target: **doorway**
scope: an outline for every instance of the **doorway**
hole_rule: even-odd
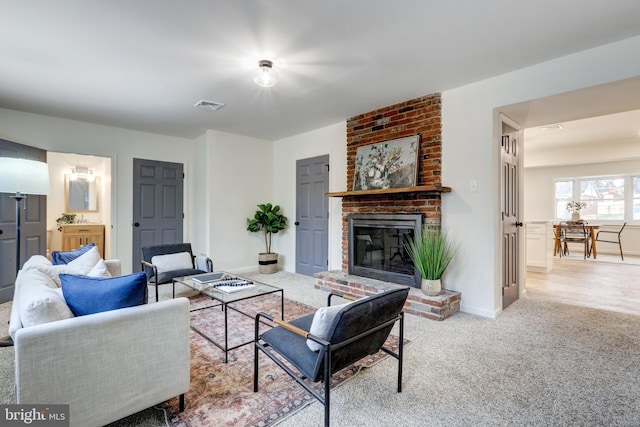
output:
[[[42,255],[46,254],[46,226],[47,196],[41,196],[29,195],[22,200],[19,205],[20,209],[16,210],[16,201],[11,194],[1,192],[0,197],[0,304],[9,301],[13,298],[15,278],[17,273],[16,268],[17,263],[21,266],[30,256],[38,254]],[[47,162],[47,151],[5,140],[0,140],[0,157],[20,158]],[[20,252],[16,261],[17,234],[16,225],[16,211],[20,217]]]
[[[523,185],[523,220],[554,220],[555,214],[553,180],[541,172],[544,166],[540,160],[550,161],[562,170],[563,176],[573,175],[567,163],[560,160],[563,148],[561,143],[566,129],[562,130],[558,125],[578,120],[604,117],[615,113],[628,112],[640,109],[640,100],[637,96],[640,85],[640,77],[634,78],[528,101],[503,107],[498,110],[517,121],[523,129],[524,137],[522,142],[523,164],[520,174]],[[604,138],[598,141],[592,141],[582,150],[581,155],[592,155],[591,159],[582,158],[578,161],[583,169],[586,162],[594,163],[601,170],[605,153],[623,152],[626,160],[633,158],[640,159],[640,149],[635,150],[635,145],[628,144],[625,150],[613,147],[611,138]],[[530,138],[527,136],[530,129],[545,126],[543,133],[547,136],[553,135],[554,141],[534,155],[529,149]],[[531,273],[527,273],[523,285],[527,288]],[[526,268],[526,260],[522,257],[519,262],[522,269]],[[529,185],[535,177],[543,179],[534,185]],[[574,148],[578,147],[576,138],[570,138]],[[596,172],[587,172],[593,175],[603,175],[600,170]],[[603,138],[599,130],[596,135]],[[599,148],[602,154],[595,154]]]
[[[47,212],[47,248],[48,252],[63,250],[62,239],[62,232],[57,229],[56,220],[64,213],[74,214],[77,222],[95,225],[104,225],[104,245],[101,249],[105,259],[111,258],[113,253],[112,238],[112,158],[90,155],[75,154],[48,151],[47,162],[49,166],[51,182],[51,191],[48,197]],[[90,177],[90,181],[95,186],[91,201],[85,200],[92,206],[81,207],[70,205],[68,199],[70,194],[68,185],[71,180],[84,177]],[[84,194],[83,198],[88,196],[90,194]],[[76,174],[76,178],[72,176]]]
[[[296,163],[296,273],[311,276],[315,273],[328,270],[328,200],[325,195],[329,190],[329,154],[317,157],[299,160]]]
[[[141,265],[142,247],[162,244],[183,243],[184,202],[183,198],[184,164],[133,158],[133,222],[132,271],[138,271]]]

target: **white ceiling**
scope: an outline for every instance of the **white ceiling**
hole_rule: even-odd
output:
[[[628,142],[640,142],[640,109],[626,112],[564,122],[554,123],[550,125],[526,129],[524,134],[525,148],[530,149],[541,149],[556,148],[560,146],[581,146],[587,144],[594,144],[601,145],[611,142],[621,143]]]
[[[476,1],[378,0],[176,0],[0,0],[0,107],[127,128],[192,138],[210,129],[273,140],[343,121],[349,117],[416,97],[445,90],[579,51],[640,34],[640,0],[545,0],[518,2],[511,0]],[[251,80],[259,59],[273,59],[280,72],[280,83],[271,89],[259,88]],[[200,99],[222,102],[227,106],[215,112],[192,107]]]

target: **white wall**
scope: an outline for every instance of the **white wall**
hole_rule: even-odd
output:
[[[296,238],[295,234],[296,196],[296,161],[328,154],[330,165],[330,192],[346,190],[346,122],[342,122],[274,142],[273,168],[274,172],[273,189],[273,202],[281,205],[283,212],[289,220],[289,227],[274,237],[274,251],[281,253],[285,271],[295,272],[295,248]],[[340,198],[329,198],[329,270],[341,270],[342,256],[341,250],[342,244],[342,211]]]
[[[253,216],[257,208],[257,204],[273,200],[272,184],[273,180],[273,145],[269,141],[209,130],[204,138],[196,140],[197,157],[196,162],[197,168],[194,204],[196,230],[192,233],[194,240],[214,262],[214,269],[236,271],[258,268],[258,252],[265,252],[262,233],[252,233],[246,230],[246,219]]]
[[[527,168],[536,167],[545,167],[555,165],[559,166],[577,164],[590,164],[601,163],[611,161],[620,161],[632,159],[640,159],[640,146],[636,140],[631,141],[627,140],[617,141],[602,141],[598,143],[575,146],[563,146],[555,148],[536,149],[534,150],[527,148],[526,130],[525,132],[524,143],[525,153],[523,167]]]
[[[112,159],[112,204],[111,257],[121,259],[123,274],[132,271],[132,193],[133,158],[138,158],[183,163],[186,171],[192,171],[195,142],[191,140],[130,130],[3,109],[0,109],[0,138],[26,145],[32,146],[51,151],[108,157]],[[191,226],[187,222],[190,217],[193,183],[187,172],[185,191],[186,241],[191,239]],[[199,252],[203,249],[195,247],[194,251]],[[134,271],[139,271],[137,265]]]
[[[500,254],[499,143],[500,130],[498,113],[504,106],[597,85],[634,77],[640,75],[640,36],[605,46],[573,54],[500,76],[443,92],[442,97],[443,148],[442,173],[442,185],[452,187],[452,192],[442,196],[443,224],[450,229],[453,235],[459,236],[461,245],[457,258],[446,276],[446,287],[462,292],[461,310],[493,318],[501,312]],[[470,179],[478,180],[478,191],[474,193],[468,191]],[[504,59],[508,61],[508,53]]]

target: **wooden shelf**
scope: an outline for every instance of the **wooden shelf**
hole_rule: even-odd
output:
[[[438,185],[427,185],[425,186],[420,186],[396,188],[352,191],[336,192],[325,193],[325,197],[354,197],[374,195],[380,195],[417,192],[420,193],[425,193],[438,194],[451,192],[451,188]]]

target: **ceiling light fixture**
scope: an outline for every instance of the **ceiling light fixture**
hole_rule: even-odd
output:
[[[564,129],[564,126],[561,124],[556,124],[554,125],[546,126],[541,128],[542,131],[545,131],[560,130]]]
[[[76,166],[73,168],[71,168],[71,173],[69,176],[69,180],[74,181],[81,177],[86,179],[89,183],[95,181],[94,171],[85,166]]]
[[[259,68],[256,72],[254,76],[254,82],[258,85],[262,87],[273,87],[277,82],[277,71],[273,69],[273,65],[272,61],[268,60],[260,60],[258,63]]]

